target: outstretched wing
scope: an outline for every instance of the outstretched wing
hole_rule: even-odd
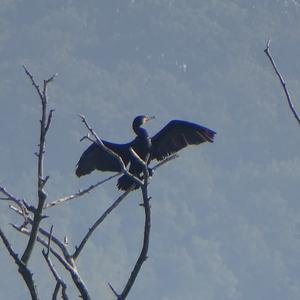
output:
[[[95,143],[93,143],[84,151],[77,164],[76,175],[79,177],[90,173],[96,169],[102,171],[110,171],[117,172],[121,171],[119,161],[114,157],[104,150],[98,145]],[[105,146],[109,148],[121,157],[125,165],[127,165],[129,161],[129,144],[119,144],[111,143],[106,141],[102,141]]]
[[[177,152],[185,147],[189,145],[197,145],[204,142],[213,142],[214,136],[216,132],[203,126],[193,123],[185,121],[179,120],[172,120],[160,131],[151,139],[152,143],[151,159],[161,160],[170,155]]]

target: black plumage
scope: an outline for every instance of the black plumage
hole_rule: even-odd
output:
[[[197,124],[180,120],[172,120],[167,125],[151,138],[145,129],[140,126],[154,118],[145,116],[139,116],[134,119],[132,126],[136,136],[134,140],[125,144],[116,144],[102,140],[103,144],[121,157],[126,166],[130,163],[129,172],[140,178],[143,170],[142,166],[130,152],[130,147],[148,164],[153,160],[161,160],[177,152],[188,145],[197,145],[206,142],[213,142],[215,132],[212,130]],[[121,171],[120,165],[117,159],[108,153],[94,142],[84,151],[77,164],[76,173],[78,177],[88,174],[95,170],[117,172]],[[133,182],[128,176],[124,175],[118,179],[118,188],[122,190],[127,190],[132,186]]]

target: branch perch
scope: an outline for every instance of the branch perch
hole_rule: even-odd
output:
[[[151,208],[149,202],[151,198],[148,195],[148,184],[149,174],[148,169],[145,163],[144,170],[144,183],[141,188],[143,200],[143,204],[145,216],[144,233],[142,249],[133,269],[127,282],[124,289],[117,299],[120,300],[125,300],[130,291],[138,275],[143,264],[146,260],[148,256],[148,252],[150,236],[151,222]]]
[[[133,186],[132,188],[125,192],[115,200],[111,206],[101,215],[99,219],[97,219],[95,223],[89,229],[87,233],[82,240],[72,256],[73,259],[76,260],[83,249],[88,240],[92,234],[96,229],[112,211],[119,205],[122,201],[134,188]],[[178,157],[177,155],[173,155],[155,165],[152,169],[153,170],[154,170],[160,167],[166,163]],[[144,166],[145,164],[138,156],[138,158]],[[149,173],[147,179],[146,183],[148,186],[149,175]],[[133,150],[133,155],[138,155],[134,152]],[[113,176],[120,175],[118,174],[117,174]],[[142,184],[145,185],[145,183]]]
[[[131,178],[138,186],[142,186],[143,182],[138,178],[132,174],[127,170],[125,165],[121,157],[113,151],[104,145],[102,141],[98,136],[91,126],[88,123],[83,115],[79,115],[79,116],[84,124],[95,139],[95,143],[110,155],[117,159],[120,165],[121,172],[124,174],[125,174]]]
[[[90,186],[89,187],[74,194],[72,194],[68,196],[63,197],[49,203],[45,206],[46,209],[62,203],[64,202],[78,198],[90,192],[97,187],[102,184],[120,175],[120,172],[109,177]]]
[[[145,214],[144,233],[143,244],[142,249],[128,280],[121,294],[118,294],[109,282],[109,286],[114,294],[117,298],[117,300],[125,300],[130,291],[138,275],[143,264],[146,260],[149,246],[150,233],[151,225],[151,213],[150,202],[149,204],[150,199],[148,196],[148,187],[149,173],[147,163],[142,160],[135,151],[131,148],[130,150],[132,155],[136,157],[136,159],[140,162],[144,169],[144,181],[141,187],[142,194],[143,200],[143,205]]]

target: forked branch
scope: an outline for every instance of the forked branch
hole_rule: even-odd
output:
[[[125,192],[114,201],[96,221],[89,229],[85,236],[83,238],[79,245],[72,256],[73,259],[76,260],[80,254],[88,240],[96,229],[105,219],[126,197],[134,188],[133,186],[132,188]],[[178,157],[177,155],[173,155],[155,165],[152,169],[153,170],[154,170],[160,167],[166,163]],[[148,173],[146,182],[142,183],[148,185],[149,178],[149,174]],[[134,151],[133,155],[137,155]],[[144,165],[143,161],[140,162]],[[141,160],[140,159],[139,156],[137,159]],[[118,174],[117,174],[113,176],[120,175]]]
[[[56,281],[56,285],[53,293],[52,300],[57,299],[57,297],[60,287],[62,287],[62,298],[63,300],[67,300],[69,299],[67,293],[66,294],[67,285],[59,275],[49,255],[50,253],[50,248],[52,236],[53,226],[51,226],[50,232],[48,240],[47,250],[43,249],[42,252],[43,255],[45,259],[50,270]]]
[[[81,298],[85,300],[89,300],[91,299],[87,288],[84,282],[81,278],[79,274],[75,265],[76,264],[71,264],[55,249],[51,245],[49,246],[48,242],[44,239],[39,236],[37,236],[37,241],[43,245],[43,246],[48,248],[49,250],[54,256],[70,274],[74,283],[76,286],[80,294]],[[15,225],[12,225],[16,230],[24,234],[29,236],[31,234],[29,230],[26,228],[21,228]],[[50,241],[54,241],[53,236]]]
[[[44,174],[43,165],[44,161],[45,147],[46,135],[50,125],[52,117],[53,111],[52,109],[48,114],[47,107],[47,85],[54,80],[55,74],[47,80],[44,80],[43,88],[42,91],[32,75],[24,65],[23,67],[25,72],[30,79],[38,94],[40,98],[42,106],[42,117],[40,123],[40,135],[38,155],[38,203],[36,211],[34,213],[34,218],[31,233],[25,250],[23,254],[21,259],[26,266],[30,258],[36,239],[39,228],[40,223],[42,219],[42,212],[47,195],[44,189],[45,184],[49,177],[44,178]]]

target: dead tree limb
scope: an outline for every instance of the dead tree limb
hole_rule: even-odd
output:
[[[47,107],[47,85],[54,80],[55,74],[47,80],[44,80],[43,87],[42,91],[35,81],[32,74],[23,66],[26,74],[27,74],[36,90],[40,98],[42,107],[42,117],[40,121],[40,134],[38,156],[38,203],[36,211],[34,213],[34,218],[31,233],[29,238],[28,243],[24,252],[21,259],[26,265],[30,258],[36,239],[39,228],[40,223],[42,219],[42,212],[47,196],[46,192],[44,191],[44,187],[49,177],[44,177],[44,170],[43,166],[44,162],[45,147],[46,135],[50,125],[52,117],[53,109],[48,114]]]
[[[122,300],[126,298],[132,287],[140,271],[142,265],[147,258],[149,243],[151,223],[151,213],[147,187],[148,189],[149,173],[147,163],[144,162],[133,149],[130,149],[131,153],[143,166],[144,170],[144,174],[141,178],[135,176],[128,171],[121,157],[105,146],[101,140],[87,122],[84,116],[81,116],[82,121],[94,138],[87,138],[119,161],[121,172],[103,180],[83,190],[68,196],[60,198],[46,205],[45,204],[47,194],[44,188],[50,176],[44,176],[44,160],[46,144],[46,137],[51,125],[54,110],[48,110],[47,88],[48,84],[54,80],[55,75],[44,81],[41,89],[32,75],[23,65],[26,74],[29,78],[37,93],[41,102],[41,115],[39,141],[37,154],[37,202],[36,206],[31,206],[23,199],[18,199],[4,188],[0,186],[0,199],[5,200],[12,201],[17,207],[10,205],[11,209],[16,212],[24,218],[22,226],[12,225],[16,230],[29,237],[26,247],[21,258],[14,251],[4,233],[0,230],[0,236],[6,248],[19,268],[19,272],[27,285],[33,300],[39,300],[37,290],[33,280],[33,275],[28,268],[28,264],[37,241],[45,247],[42,251],[44,257],[56,281],[52,299],[57,299],[61,287],[61,295],[63,299],[68,299],[66,291],[67,285],[59,275],[54,266],[50,257],[51,253],[57,260],[69,273],[79,292],[81,298],[85,300],[91,300],[87,287],[80,276],[76,265],[76,261],[91,235],[96,229],[105,219],[121,202],[129,193],[137,187],[141,187],[145,215],[144,236],[142,249],[123,291],[119,296],[110,284],[110,286],[118,300]],[[65,243],[53,235],[51,227],[50,232],[41,227],[41,220],[46,217],[43,214],[43,209],[83,196],[101,184],[115,177],[121,174],[128,175],[136,185],[121,195],[96,221],[88,231],[72,255],[67,248]],[[153,169],[157,168],[166,162],[176,157],[175,155],[156,165]]]
[[[37,290],[33,278],[33,274],[24,262],[20,259],[19,258],[18,254],[13,250],[10,244],[10,243],[3,232],[0,227],[0,236],[4,244],[10,255],[11,255],[15,262],[18,267],[18,269],[24,280],[28,288],[31,295],[32,300],[39,300]]]
[[[53,247],[52,246],[48,246],[48,241],[44,239],[39,236],[37,236],[37,241],[43,245],[43,246],[48,248],[49,247],[49,250],[54,256],[70,274],[70,275],[80,294],[81,298],[85,300],[89,300],[91,299],[87,288],[86,285],[79,274],[77,268],[75,264],[71,264]],[[24,234],[29,236],[31,234],[30,231],[26,228],[21,228],[15,225],[12,225],[14,229]],[[51,239],[53,242],[53,237]]]
[[[295,108],[288,90],[287,87],[286,83],[278,69],[273,58],[272,57],[270,53],[270,39],[267,44],[266,48],[264,51],[269,59],[275,71],[275,72],[279,79],[282,86],[288,102],[288,104],[292,112],[298,123],[299,125],[300,123],[300,118]]]
[[[96,183],[83,190],[80,190],[79,192],[60,198],[49,203],[45,206],[46,209],[65,202],[68,201],[84,196],[86,194],[87,194],[100,185],[120,175],[122,173],[117,173]]]
[[[117,300],[125,300],[130,291],[137,277],[144,262],[146,261],[148,252],[150,235],[151,223],[151,210],[149,202],[151,200],[148,196],[148,190],[149,172],[148,168],[147,163],[142,160],[134,150],[134,149],[130,148],[131,153],[139,162],[143,167],[144,170],[143,183],[141,187],[143,202],[142,206],[144,207],[145,216],[143,244],[142,249],[128,280],[121,294],[117,293],[110,283],[108,283],[110,288],[117,298]]]
[[[84,282],[78,273],[76,264],[63,242],[61,241],[50,232],[40,227],[39,232],[47,238],[48,242],[44,239],[37,235],[37,241],[47,248],[62,265],[70,274],[74,283],[76,286],[80,294],[82,299],[87,300],[91,299],[87,288]],[[27,228],[21,227],[14,225],[12,225],[14,229],[26,235],[30,236],[31,232]],[[62,255],[55,249],[49,244],[49,240],[55,244],[61,251]],[[62,285],[62,293],[66,294],[66,286]],[[18,208],[13,208],[17,213],[21,214],[22,213]],[[55,292],[58,288],[56,284],[56,286]],[[29,219],[32,224],[32,219]],[[62,299],[67,299],[66,297]]]
[[[61,285],[62,288],[62,295],[63,299],[67,299],[66,289],[66,285],[63,280],[59,277],[53,265],[49,255],[51,253],[70,274],[74,283],[76,286],[82,299],[87,300],[91,299],[87,288],[80,276],[73,260],[64,243],[62,242],[50,232],[43,229],[40,225],[44,217],[43,212],[47,195],[44,189],[46,183],[50,176],[44,176],[44,161],[46,142],[46,136],[51,124],[54,110],[48,110],[47,88],[48,84],[54,80],[55,75],[44,81],[41,89],[37,83],[32,74],[23,66],[26,74],[35,88],[41,101],[41,113],[40,128],[38,150],[36,154],[37,158],[37,204],[31,207],[25,200],[17,198],[9,192],[4,187],[0,187],[0,199],[14,202],[16,206],[10,205],[9,207],[24,218],[24,223],[20,226],[12,224],[13,228],[29,237],[28,241],[22,256],[19,258],[18,254],[14,252],[8,240],[2,231],[0,231],[1,238],[5,246],[19,268],[19,272],[22,276],[31,294],[31,298],[35,300],[39,299],[36,287],[33,280],[33,276],[28,268],[28,264],[37,241],[46,247],[47,251],[43,251],[44,256],[57,282],[53,294],[54,300],[57,296]],[[41,237],[42,234],[47,240]],[[55,246],[51,246],[52,242]]]
[[[149,201],[152,198],[148,197],[147,185],[143,185],[141,188],[143,197],[143,202],[142,206],[144,207],[145,218],[144,231],[144,235],[142,249],[138,258],[136,262],[128,280],[122,292],[118,295],[114,288],[109,284],[110,287],[113,292],[117,297],[117,300],[125,300],[128,295],[138,275],[143,264],[146,260],[148,257],[148,252],[150,236],[151,222],[151,210]]]
[[[59,248],[65,259],[71,266],[74,266],[70,253],[68,251],[67,247],[66,247],[64,242],[63,242],[52,234],[50,238],[50,232],[44,229],[40,226],[39,229],[39,233],[48,239],[51,238],[51,242],[53,243]],[[13,206],[10,206],[10,210],[11,208],[12,210],[20,215],[22,215],[22,211],[19,209]],[[23,233],[25,233],[21,230],[23,230],[24,226],[19,226],[13,225],[14,228]],[[30,215],[27,219],[28,220],[28,224],[32,225],[33,223],[33,219]],[[27,235],[29,235],[29,231],[27,228]]]
[[[33,218],[32,229],[25,249],[20,260],[16,253],[14,257],[16,263],[19,267],[18,271],[22,276],[31,294],[32,299],[38,299],[38,295],[36,287],[33,282],[32,275],[27,266],[33,250],[36,240],[37,234],[39,230],[40,223],[43,218],[42,211],[47,196],[43,188],[49,177],[44,177],[43,164],[45,149],[45,141],[47,132],[49,129],[53,113],[52,109],[49,113],[47,110],[47,84],[54,80],[55,75],[47,80],[44,80],[43,89],[41,90],[30,72],[23,66],[26,74],[35,88],[41,101],[42,107],[42,117],[40,121],[40,128],[39,149],[37,154],[38,158],[38,202],[37,207],[28,205],[25,200],[18,199],[8,192],[5,188],[1,187],[0,192],[6,196],[5,200],[9,200],[18,205],[25,220],[22,228],[27,225],[27,218],[30,217],[29,211],[33,213]],[[10,245],[7,239],[2,234],[2,239],[6,247],[12,256],[12,249],[8,246]]]
[[[10,201],[14,202],[17,205],[23,210],[27,210],[33,212],[35,212],[35,207],[28,204],[28,202],[24,199],[19,199],[8,191],[5,187],[0,186],[0,192],[6,197],[0,197],[1,200]],[[26,213],[28,213],[27,211]]]
[[[80,243],[78,247],[74,247],[76,248],[74,253],[72,256],[73,259],[76,260],[83,249],[88,240],[92,234],[96,229],[104,220],[125,198],[134,188],[133,186],[132,188],[125,192],[114,201],[96,221],[89,229],[87,233],[84,237]],[[154,170],[160,167],[166,163],[178,157],[176,154],[169,157],[155,165],[155,166],[151,169]],[[148,184],[149,178],[149,174],[148,173],[147,186]],[[133,155],[137,156],[136,152]],[[144,161],[140,163],[144,164]],[[118,175],[120,174],[115,174]],[[143,185],[145,184],[144,182]]]
[[[144,207],[145,218],[144,227],[144,231],[143,244],[142,249],[129,278],[121,294],[119,295],[118,300],[125,300],[132,287],[144,262],[146,261],[148,252],[150,236],[151,222],[151,210],[149,202],[151,198],[148,195],[148,189],[149,173],[147,164],[142,160],[139,157],[136,153],[133,153],[144,167],[144,181],[141,187],[143,202],[142,206]]]
[[[60,287],[62,287],[62,298],[63,300],[67,300],[69,299],[67,293],[66,294],[67,285],[59,275],[54,265],[51,260],[49,255],[50,253],[50,246],[52,238],[53,225],[52,225],[50,230],[50,234],[48,240],[47,250],[43,249],[42,252],[43,255],[50,269],[50,270],[56,281],[56,285],[53,293],[52,300],[56,300]]]

